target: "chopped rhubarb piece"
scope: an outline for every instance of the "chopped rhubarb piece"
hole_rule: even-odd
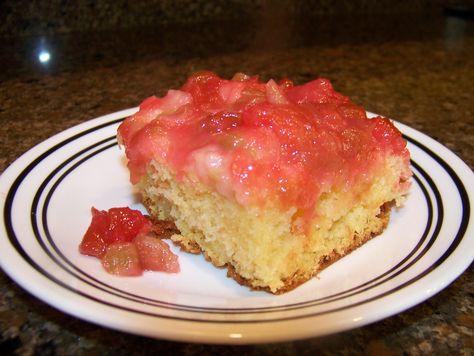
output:
[[[144,270],[161,271],[172,273],[176,273],[180,270],[177,256],[172,253],[168,245],[159,239],[168,237],[179,232],[172,221],[158,221],[154,224],[138,210],[133,210],[127,207],[120,208],[112,208],[107,211],[102,211],[92,208],[92,221],[79,247],[80,253],[101,259],[103,267],[111,274],[122,276],[140,276]]]
[[[79,247],[79,250],[81,254],[98,257],[100,258],[104,255],[107,248],[107,244],[104,238],[104,232],[109,228],[109,224],[106,212],[97,210],[93,207],[91,210],[92,214],[92,220],[85,234]]]
[[[151,230],[152,224],[140,211],[131,209],[127,207],[123,208],[112,208],[108,210],[109,227],[105,232],[105,240],[110,243],[117,242],[127,242],[131,241],[141,232],[147,232]]]
[[[92,220],[90,225],[84,236],[79,248],[80,253],[101,258],[104,254],[108,245],[115,242],[127,242],[131,241],[141,232],[146,233],[152,229],[152,224],[140,211],[131,209],[127,207],[122,207],[118,208],[112,208],[108,211],[102,211],[92,208]]]
[[[102,258],[102,265],[108,273],[121,276],[138,276],[142,274],[142,268],[137,248],[133,242],[115,242],[108,246],[104,256]]]
[[[163,241],[149,235],[140,235],[135,238],[134,243],[137,249],[143,270],[160,271],[171,273],[176,273],[180,271],[180,267],[178,261],[178,257],[171,251],[169,246]]]

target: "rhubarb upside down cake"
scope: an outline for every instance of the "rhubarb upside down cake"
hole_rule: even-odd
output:
[[[334,90],[327,79],[316,79],[302,85],[296,85],[288,79],[262,82],[258,77],[238,73],[231,79],[224,79],[211,72],[200,72],[191,76],[179,90],[169,90],[164,97],[151,96],[142,102],[137,112],[122,123],[118,130],[118,141],[125,149],[132,183],[138,187],[144,204],[153,219],[174,221],[180,233],[172,236],[172,240],[185,251],[202,254],[217,267],[227,267],[229,276],[255,290],[265,290],[276,294],[288,291],[310,279],[327,266],[355,249],[383,231],[387,225],[392,207],[401,205],[408,191],[411,173],[406,142],[390,120],[382,117],[368,118],[364,109]]]

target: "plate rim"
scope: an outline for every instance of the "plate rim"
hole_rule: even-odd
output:
[[[31,148],[10,164],[0,175],[0,189],[13,178],[15,180],[20,176],[17,171],[32,159],[37,151],[46,150],[47,147],[51,147],[64,137],[70,138],[83,130],[91,130],[101,125],[109,125],[111,120],[121,121],[127,116],[131,115],[138,108],[130,108],[102,116],[86,121],[56,134]],[[188,336],[184,338],[182,333],[162,333],[158,336],[154,333],[149,334],[146,330],[128,330],[125,325],[117,325],[116,329],[127,332],[153,337],[164,337],[171,340],[222,343],[249,343],[293,340],[306,337],[328,334],[323,332],[316,335],[312,331],[306,335],[302,332],[288,334],[288,338],[283,337],[276,339],[271,335],[264,337],[252,337],[248,335],[237,337],[237,331],[233,337],[229,336],[225,338],[215,335],[204,335],[200,332],[198,337]],[[456,169],[449,165],[446,165],[457,174],[461,169],[464,178],[470,174],[474,177],[469,167],[462,159],[449,149],[425,134],[402,123],[395,121],[396,125],[404,135],[408,132],[419,140],[421,145],[426,144],[433,146],[441,153],[441,160],[450,159],[450,164],[455,161]],[[16,273],[0,259],[0,266],[8,276],[23,288],[47,304],[52,305],[48,301],[48,297],[38,290],[32,291]],[[361,326],[390,316],[414,306],[432,296],[421,298],[415,304],[412,301],[408,307],[404,304],[399,306],[397,310],[382,317],[373,317],[374,320],[355,321],[344,329],[338,328],[339,331]],[[52,306],[68,314],[108,328],[116,328],[105,322],[101,323],[93,316],[89,319],[77,315],[68,310],[67,303],[62,307],[54,305]],[[444,286],[438,289],[433,295],[439,292],[452,282],[469,267],[472,262],[474,252],[470,262],[466,262],[464,268],[458,265],[458,269],[451,277],[449,281],[445,281]],[[3,216],[5,212],[6,198],[2,189],[0,193],[0,210]],[[472,211],[467,220],[472,225]],[[468,191],[468,198],[472,199],[472,191]],[[1,228],[5,230],[3,219]],[[309,316],[302,319],[309,319],[313,317]],[[227,335],[233,334],[226,330]],[[42,155],[36,155],[36,160]],[[5,236],[0,236],[3,241]],[[209,322],[212,326],[214,321]],[[7,188],[11,188],[10,183]]]

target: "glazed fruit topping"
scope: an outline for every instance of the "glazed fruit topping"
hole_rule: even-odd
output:
[[[146,166],[152,159],[169,166],[179,180],[190,173],[223,195],[242,204],[264,204],[277,201],[283,207],[295,206],[303,211],[313,212],[320,195],[333,189],[351,189],[364,181],[380,167],[388,153],[398,155],[406,162],[409,158],[406,143],[391,122],[385,118],[368,119],[365,110],[334,90],[328,79],[317,79],[302,85],[296,85],[289,80],[260,82],[259,78],[237,73],[232,80],[223,79],[210,71],[193,74],[179,90],[171,90],[162,98],[151,97],[141,104],[138,112],[123,122],[118,131],[119,142],[125,146],[132,183],[137,183],[146,171]]]
[[[180,270],[178,258],[161,238],[166,238],[176,231],[175,225],[167,221],[154,224],[138,210],[133,210],[127,207],[119,207],[103,211],[92,208],[92,219],[79,247],[80,253],[99,258],[106,271],[112,274],[122,276],[139,276],[145,271],[161,271],[171,273],[176,273]]]

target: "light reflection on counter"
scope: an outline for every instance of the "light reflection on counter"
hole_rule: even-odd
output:
[[[49,62],[51,58],[51,55],[49,51],[45,50],[41,50],[38,55],[38,59],[41,63],[45,64]]]

